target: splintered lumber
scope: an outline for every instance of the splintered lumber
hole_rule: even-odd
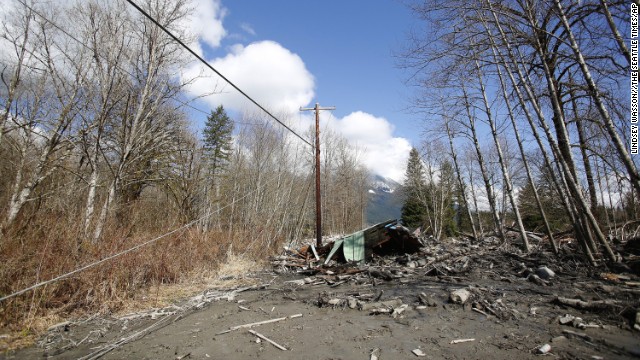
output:
[[[250,329],[248,331],[252,334],[263,340],[264,340],[270,343],[279,349],[285,351],[289,350],[288,349],[272,340],[261,334]]]
[[[223,334],[240,329],[246,328],[250,328],[255,326],[282,321],[289,319],[293,319],[295,318],[302,317],[302,314],[296,314],[286,317],[277,318],[251,323],[234,326],[228,329],[218,333],[215,335],[219,335]]]
[[[310,246],[316,261],[319,261],[320,259],[314,245],[312,243]]]
[[[558,296],[555,301],[560,304],[570,306],[578,309],[591,310],[596,310],[608,308],[617,306],[618,302],[614,300],[605,300],[585,301],[578,299],[574,299],[562,297]]]
[[[477,308],[472,308],[472,310],[481,314],[482,314],[487,317],[490,317],[490,315],[483,311]]]

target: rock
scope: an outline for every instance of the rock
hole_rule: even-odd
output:
[[[344,300],[337,298],[333,298],[328,301],[328,304],[334,306],[338,305]]]
[[[579,317],[577,317],[572,321],[571,325],[574,327],[578,328],[582,328],[582,329],[586,328],[585,324],[583,323],[583,319]]]
[[[438,306],[438,302],[432,297],[434,296],[428,296],[423,292],[418,295],[419,301],[422,304],[431,307],[436,307]]]
[[[634,327],[636,330],[640,330],[640,311],[639,309],[636,313],[636,315]]]
[[[395,319],[396,318],[402,314],[408,307],[408,305],[407,304],[403,304],[399,307],[393,309],[392,315]]]
[[[545,344],[541,346],[535,351],[539,354],[546,354],[551,351],[551,347],[549,344]]]
[[[402,305],[402,301],[399,299],[395,299],[386,301],[382,302],[366,303],[361,304],[360,309],[362,311],[370,311],[374,309],[378,309],[382,308],[391,309],[398,307]]]
[[[418,266],[426,266],[427,264],[427,260],[425,259],[419,259],[417,262]]]
[[[561,335],[562,336],[559,336],[552,338],[551,342],[556,343],[562,342],[568,339],[566,337]]]
[[[569,314],[565,314],[564,316],[559,317],[559,323],[562,325],[566,325],[574,321],[575,318],[576,320],[576,317]]]
[[[532,282],[537,285],[544,286],[546,285],[546,281],[540,278],[538,275],[534,274],[530,274],[527,278],[528,281]]]
[[[452,291],[449,298],[451,302],[459,304],[464,304],[469,298],[471,294],[467,289],[457,289],[459,290]]]
[[[354,309],[358,306],[358,302],[355,298],[351,297],[348,297],[347,299],[348,307],[352,309]]]
[[[536,271],[536,275],[538,275],[541,279],[548,280],[554,277],[555,277],[556,274],[552,270],[545,266],[540,266]]]

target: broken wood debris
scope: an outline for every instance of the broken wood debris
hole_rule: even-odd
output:
[[[370,360],[379,360],[380,353],[380,349],[378,348],[373,348],[370,355]]]
[[[416,349],[412,350],[413,351],[411,352],[415,355],[419,357],[423,357],[427,355],[420,349]]]
[[[449,343],[452,344],[457,344],[461,343],[472,342],[476,340],[475,338],[470,338],[466,339],[459,339],[453,340]]]
[[[254,335],[263,340],[268,342],[277,348],[284,351],[287,351],[288,349],[272,340],[261,334],[253,330],[249,329],[248,332]]]
[[[578,309],[589,310],[600,310],[619,306],[619,303],[615,300],[609,300],[611,299],[604,300],[584,301],[580,299],[573,299],[557,296],[554,301],[559,304],[570,306]]]
[[[234,326],[228,329],[218,333],[215,335],[219,335],[231,332],[239,329],[246,328],[250,328],[256,326],[282,321],[289,319],[293,319],[298,318],[304,316],[301,314],[295,314],[290,316],[272,319],[256,322],[240,325]]]

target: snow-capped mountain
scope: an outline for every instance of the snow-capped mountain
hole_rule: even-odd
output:
[[[401,185],[395,181],[391,179],[383,177],[379,175],[374,175],[372,179],[372,187],[369,191],[369,193],[387,193],[391,194],[395,192]]]
[[[395,181],[378,175],[373,175],[370,181],[370,187],[368,191],[369,199],[366,214],[368,224],[374,224],[393,219],[399,219],[401,216],[401,210],[403,201],[401,189],[402,185]]]

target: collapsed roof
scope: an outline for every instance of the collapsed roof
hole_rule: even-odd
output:
[[[418,238],[414,235],[405,227],[401,225],[398,220],[391,220],[377,224],[365,229],[343,237],[335,242],[331,250],[324,263],[325,265],[337,254],[338,258],[347,261],[361,262],[372,257],[373,254],[381,255],[396,254],[405,254],[418,252],[422,245]]]

